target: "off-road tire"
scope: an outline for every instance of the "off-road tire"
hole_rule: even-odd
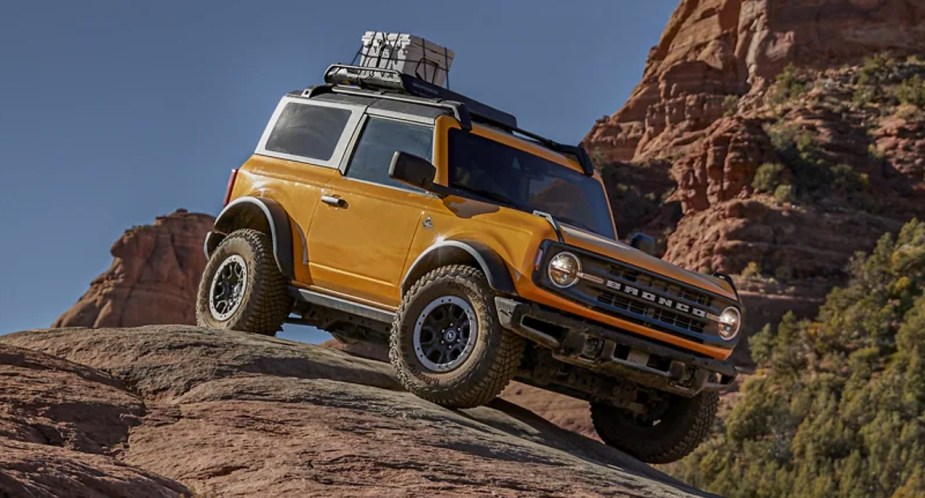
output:
[[[621,450],[647,463],[668,463],[676,461],[691,453],[708,436],[716,414],[719,398],[717,392],[704,392],[692,398],[673,396],[669,407],[658,425],[646,426],[635,423],[630,415],[624,410],[599,402],[591,402],[591,413],[593,424],[598,434],[605,443]]]
[[[242,331],[265,335],[274,336],[281,327],[292,308],[293,301],[287,290],[287,280],[280,272],[273,253],[271,240],[266,234],[252,229],[241,229],[233,232],[224,239],[215,250],[207,263],[199,286],[196,309],[197,322],[199,326],[217,329]],[[231,255],[238,255],[244,260],[248,277],[246,283],[241,303],[231,316],[224,320],[217,320],[210,312],[210,296],[213,277],[222,263]]]
[[[419,397],[446,407],[465,408],[483,405],[496,398],[512,379],[522,359],[524,348],[524,339],[501,327],[498,321],[493,292],[483,272],[473,267],[462,265],[452,265],[438,268],[427,273],[407,291],[394,320],[390,340],[390,360],[403,387]],[[471,305],[477,318],[477,332],[475,345],[466,360],[456,368],[447,372],[436,372],[425,367],[416,356],[413,345],[414,325],[420,314],[431,301],[446,295],[461,297]]]

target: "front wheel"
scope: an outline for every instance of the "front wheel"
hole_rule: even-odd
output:
[[[205,268],[199,287],[196,309],[197,325],[217,329],[244,331],[273,336],[280,329],[292,308],[292,300],[287,291],[287,280],[279,271],[272,249],[272,243],[267,235],[253,229],[242,229],[233,232],[226,237],[212,254]]]
[[[524,342],[522,338],[500,326],[494,304],[494,295],[482,271],[469,266],[453,265],[436,269],[423,276],[405,295],[392,327],[389,356],[401,384],[409,391],[422,398],[447,407],[464,408],[486,404],[496,397],[512,379],[523,355]]]
[[[666,394],[660,402],[652,404],[646,414],[634,414],[601,402],[591,402],[591,412],[593,424],[598,434],[607,445],[617,448],[647,463],[669,463],[680,459],[692,452],[709,434],[718,407],[718,394],[714,392],[704,392],[694,397],[690,398]]]

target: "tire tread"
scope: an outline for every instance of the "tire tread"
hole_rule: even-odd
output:
[[[489,286],[483,272],[475,267],[464,265],[450,265],[437,268],[429,272],[412,285],[405,295],[396,314],[390,339],[389,355],[399,381],[406,389],[422,398],[444,406],[456,408],[467,408],[483,405],[491,401],[499,395],[514,377],[523,355],[525,344],[522,338],[498,325],[494,310],[493,301],[494,293]],[[461,286],[466,286],[474,283],[478,292],[491,302],[480,316],[486,323],[480,325],[480,332],[497,328],[501,335],[499,348],[493,362],[479,378],[472,378],[485,367],[479,363],[474,363],[460,383],[468,387],[462,389],[448,390],[418,382],[402,361],[400,330],[405,320],[412,320],[416,317],[408,317],[408,309],[416,295],[427,286],[436,282],[444,282]],[[486,362],[486,357],[475,357],[476,362]]]
[[[591,403],[591,418],[596,431],[605,443],[621,450],[645,462],[662,464],[676,461],[688,455],[695,449],[709,436],[718,407],[719,397],[716,392],[703,392],[685,403],[679,420],[674,422],[674,427],[668,427],[658,433],[658,438],[637,438],[627,437],[627,431],[622,430],[613,423],[613,415],[618,408],[598,402]]]
[[[273,252],[271,239],[262,232],[252,229],[240,229],[232,232],[223,240],[216,252],[225,244],[238,239],[243,240],[253,251],[254,268],[248,276],[253,282],[251,287],[250,302],[242,303],[245,308],[238,311],[245,313],[242,320],[233,327],[234,329],[272,336],[279,330],[291,310],[292,298],[288,293],[287,287],[288,281],[280,272]],[[197,301],[197,323],[202,326],[214,326],[210,321],[208,303],[211,281],[211,275],[204,275],[200,284],[199,297]]]

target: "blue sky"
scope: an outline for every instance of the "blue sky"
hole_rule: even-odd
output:
[[[578,142],[597,118],[618,109],[640,77],[649,48],[655,44],[677,0],[617,1],[383,1],[317,2],[275,1],[161,1],[157,2],[9,0],[0,8],[0,264],[3,268],[0,289],[0,333],[47,326],[85,291],[90,281],[111,263],[110,244],[129,226],[153,222],[154,217],[181,208],[214,214],[219,210],[229,170],[241,164],[251,152],[277,100],[285,92],[320,82],[321,71],[330,63],[352,59],[364,30],[410,32],[456,50],[451,74],[452,88],[517,115],[521,126],[565,142]],[[297,331],[287,330],[287,335],[303,338]]]

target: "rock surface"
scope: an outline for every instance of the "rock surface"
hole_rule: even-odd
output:
[[[593,426],[590,415],[590,407],[588,402],[531,386],[518,382],[513,382],[500,394],[502,398],[516,405],[533,412],[560,427],[595,440],[600,440]]]
[[[563,430],[504,400],[471,410],[447,410],[400,391],[386,364],[353,357],[338,351],[271,338],[180,326],[159,325],[132,329],[63,329],[25,332],[0,337],[0,369],[30,369],[29,383],[7,374],[0,377],[4,399],[5,448],[0,459],[0,495],[28,488],[40,495],[76,482],[75,496],[124,496],[127,488],[152,496],[173,496],[187,491],[209,496],[300,495],[399,496],[497,495],[504,496],[622,496],[645,497],[703,495],[659,472],[597,442]],[[65,449],[13,429],[36,419],[71,436]],[[111,422],[117,413],[116,437],[98,435],[94,427]],[[75,420],[70,410],[83,402],[89,408]],[[74,388],[59,392],[62,376],[68,376]],[[41,464],[55,472],[28,473]]]
[[[130,393],[120,381],[100,371],[41,353],[0,343],[0,496],[125,497],[143,496],[172,497],[192,494],[187,488],[179,483],[127,463],[118,458],[125,448],[130,428],[138,426],[147,412],[141,399]]]
[[[110,268],[93,280],[88,291],[54,322],[53,327],[126,327],[157,323],[195,323],[194,303],[200,277],[205,264],[202,248],[205,235],[212,227],[213,218],[209,215],[190,213],[180,209],[169,215],[157,217],[154,224],[129,229],[112,245],[111,252],[114,258]]]
[[[534,387],[514,381],[503,391],[500,397],[522,408],[534,412],[550,422],[564,429],[569,430],[590,438],[599,440],[591,421],[589,404],[585,401]],[[358,342],[348,344],[336,339],[331,339],[321,344],[321,346],[345,352],[351,355],[386,363],[389,362],[388,351],[385,346]]]

